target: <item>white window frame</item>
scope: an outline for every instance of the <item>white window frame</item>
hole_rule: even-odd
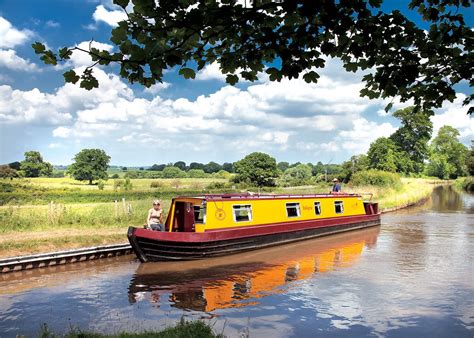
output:
[[[250,222],[251,222],[253,218],[252,205],[250,204],[235,204],[237,205],[232,205],[232,209],[233,219],[235,223]],[[241,210],[240,209],[242,208],[247,208],[248,216],[249,219],[247,220],[237,220],[236,213],[237,209]]]
[[[344,206],[343,201],[334,201],[334,206],[335,210],[334,208],[336,214],[344,214]],[[341,210],[341,212],[337,212],[337,204],[340,204]]]
[[[315,201],[314,204],[314,211],[316,216],[318,216],[322,214],[321,202],[319,201]],[[319,206],[318,211],[319,209],[319,213],[316,212],[316,206],[317,204]]]
[[[296,218],[301,217],[301,209],[300,202],[290,202],[286,203],[286,208],[287,218]],[[289,204],[290,205],[294,205],[296,206],[297,214],[296,216],[289,216],[288,211]]]
[[[193,212],[195,212],[195,210],[194,208],[199,208],[203,213],[203,218],[202,222],[200,222],[196,221],[196,219],[194,220],[195,224],[206,224],[206,204],[203,204],[199,205],[194,205],[193,207]]]

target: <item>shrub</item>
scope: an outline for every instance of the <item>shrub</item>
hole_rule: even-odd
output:
[[[106,183],[102,180],[99,180],[98,183],[98,189],[100,190],[104,190],[105,184]]]
[[[474,192],[474,177],[467,177],[462,180],[461,183],[463,189],[469,192]]]
[[[109,177],[113,179],[118,179],[119,177],[120,176],[116,173],[111,176]]]
[[[400,188],[402,183],[399,175],[394,173],[376,170],[370,169],[372,170],[362,171],[358,172],[353,175],[351,181],[356,186],[370,185],[384,187],[392,187],[396,189]]]
[[[187,177],[186,172],[185,172],[180,169],[176,167],[166,167],[163,171],[163,177],[166,178],[183,178]]]
[[[117,191],[119,187],[121,187],[122,186],[124,182],[123,180],[115,179],[114,182],[113,187],[115,192],[116,191]]]
[[[190,169],[187,174],[189,178],[205,178],[209,176],[209,174],[205,173],[204,170],[200,169]]]
[[[123,185],[123,189],[126,191],[132,190],[133,186],[133,184],[131,182],[129,177],[128,176],[125,180],[124,184]]]
[[[160,181],[152,181],[150,184],[150,188],[162,188],[164,186],[162,182]]]

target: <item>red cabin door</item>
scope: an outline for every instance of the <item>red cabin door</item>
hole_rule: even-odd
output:
[[[182,232],[190,232],[194,231],[194,211],[193,204],[188,202],[175,202],[175,213],[174,217],[175,221],[175,231]]]

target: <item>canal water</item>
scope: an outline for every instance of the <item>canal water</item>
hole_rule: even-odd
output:
[[[0,275],[0,337],[37,336],[44,323],[53,333],[62,334],[74,328],[104,333],[161,329],[181,319],[203,319],[228,336],[273,337],[474,337],[474,195],[457,193],[449,187],[439,187],[423,206],[383,215],[382,226],[358,231],[220,258],[181,263],[169,262],[141,264],[131,256],[30,271]]]

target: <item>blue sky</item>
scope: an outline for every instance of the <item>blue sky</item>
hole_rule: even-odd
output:
[[[277,161],[339,163],[356,154],[366,152],[371,142],[380,136],[389,136],[399,125],[397,120],[382,111],[387,102],[359,97],[362,73],[346,73],[338,60],[328,60],[318,85],[308,84],[299,79],[273,84],[263,73],[257,82],[240,84],[234,87],[226,85],[217,65],[210,65],[199,73],[196,80],[183,80],[173,69],[165,74],[164,84],[148,89],[126,83],[115,74],[116,67],[96,68],[94,72],[100,80],[100,88],[87,92],[74,85],[64,83],[62,73],[68,68],[42,65],[30,46],[35,41],[42,41],[52,48],[82,44],[86,46],[92,38],[99,47],[111,50],[110,31],[123,14],[108,0],[85,1],[61,0],[30,1],[24,0],[0,0],[0,163],[22,160],[24,151],[36,150],[41,152],[45,160],[55,164],[69,164],[76,153],[85,148],[102,148],[111,156],[113,164],[136,166],[173,162],[183,160],[187,162],[233,162],[254,151],[263,151],[275,157]],[[474,120],[466,114],[468,108],[460,105],[469,88],[463,87],[457,99],[438,110],[433,118],[435,132],[443,125],[451,125],[460,131],[462,141],[468,146],[474,137]],[[75,52],[68,66],[79,69],[92,64],[87,56]],[[465,18],[472,25],[472,12]],[[419,20],[415,12],[409,15],[415,21]],[[395,109],[406,105],[395,104]]]

